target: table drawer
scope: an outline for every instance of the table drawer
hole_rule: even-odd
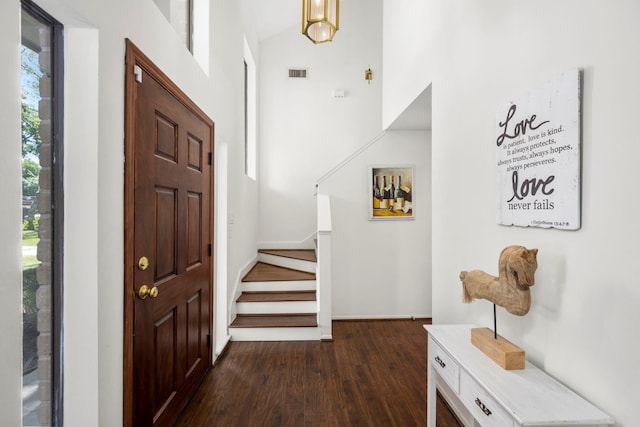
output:
[[[433,340],[430,338],[428,342],[428,349],[429,361],[435,368],[438,373],[455,393],[459,393],[460,387],[460,369],[456,362]]]
[[[514,423],[512,418],[467,372],[463,370],[460,375],[460,397],[463,403],[472,414],[477,421],[484,427],[513,427]]]

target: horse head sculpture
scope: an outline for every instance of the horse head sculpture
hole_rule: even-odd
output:
[[[463,271],[459,275],[463,286],[463,299],[465,303],[469,303],[476,299],[485,299],[505,308],[510,313],[521,316],[527,314],[530,308],[531,302],[530,288],[535,282],[534,278],[537,267],[537,255],[538,249],[528,249],[522,246],[509,246],[502,250],[499,259],[499,276],[495,277],[479,270]]]

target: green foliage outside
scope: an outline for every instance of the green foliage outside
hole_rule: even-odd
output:
[[[37,53],[23,46],[21,53],[22,60],[21,73],[22,100],[21,111],[22,177],[23,207],[30,203],[31,207],[23,215],[23,253],[28,254],[23,256],[23,373],[28,373],[37,367],[38,356],[37,351],[37,340],[38,334],[37,319],[36,292],[38,288],[37,275],[37,266],[41,263],[37,259],[36,250],[39,240],[38,236],[39,216],[37,209],[36,197],[40,190],[39,185],[39,176],[41,168],[39,164],[40,147],[41,143],[40,130],[41,121],[39,115],[40,88],[39,87],[42,74],[39,67],[39,59]]]
[[[41,140],[39,130],[40,120],[37,108],[31,106],[26,103],[23,94],[23,101],[21,106],[22,110],[21,128],[22,138],[22,155],[25,156],[29,154],[36,155],[37,157]]]
[[[39,240],[37,231],[32,231],[28,230],[23,232],[23,236],[22,247],[37,247]],[[35,255],[28,255],[23,257],[22,261],[23,265],[23,271],[37,266],[41,263],[40,262]]]
[[[36,197],[40,190],[39,183],[39,176],[41,168],[38,162],[41,142],[40,133],[40,122],[38,104],[40,98],[39,83],[42,74],[39,69],[38,56],[35,52],[23,46],[22,51],[21,73],[22,99],[21,133],[22,153],[22,191],[23,201],[32,201],[31,207],[26,214],[23,223],[23,230],[38,230],[39,216],[37,210]]]
[[[33,268],[23,269],[23,311],[26,313],[32,313],[37,311],[36,300],[36,292],[38,288],[38,284],[36,275],[37,267],[31,267]]]
[[[28,158],[23,158],[22,165],[22,191],[23,197],[35,197],[39,191],[39,175],[41,168],[39,164]]]
[[[33,212],[35,212],[35,203],[29,211],[27,218],[23,220],[22,227],[23,231],[38,231],[39,227],[39,216]]]
[[[21,63],[22,109],[22,153],[23,157],[27,157],[31,155],[37,158],[39,154],[39,147],[41,143],[39,128],[40,126],[40,120],[38,112],[38,103],[40,98],[39,83],[42,73],[39,68],[38,59],[38,55],[33,51],[23,46],[21,53],[22,59]]]

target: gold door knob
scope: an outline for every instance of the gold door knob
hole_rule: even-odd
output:
[[[156,298],[158,296],[159,292],[157,287],[156,286],[150,287],[147,285],[143,285],[139,288],[138,293],[138,297],[143,300],[147,298],[148,296],[152,298]]]
[[[151,298],[155,298],[158,296],[159,292],[158,288],[155,286],[153,286],[149,291],[149,295]]]

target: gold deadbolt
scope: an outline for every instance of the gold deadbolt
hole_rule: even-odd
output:
[[[138,296],[139,298],[144,300],[148,297],[155,298],[158,296],[159,292],[157,287],[156,286],[150,287],[147,285],[143,285],[139,288],[138,292]]]
[[[149,265],[149,261],[147,257],[145,256],[143,256],[139,259],[138,264],[138,268],[143,271],[147,269]]]

